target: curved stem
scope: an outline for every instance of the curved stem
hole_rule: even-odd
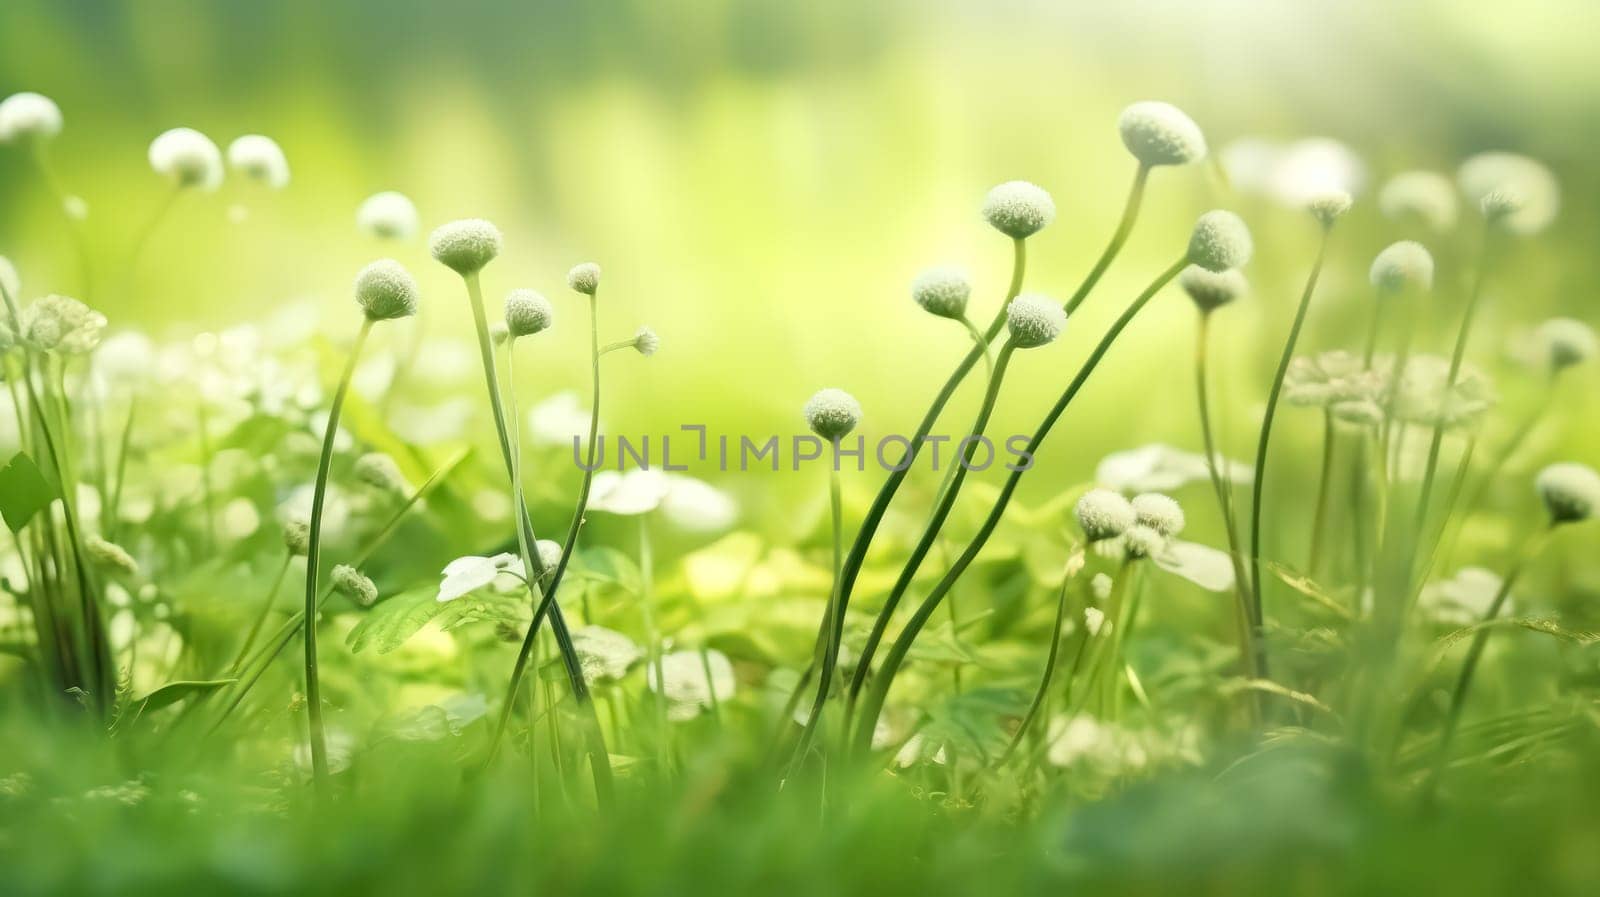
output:
[[[838,597],[839,572],[842,566],[842,508],[839,470],[836,463],[830,471],[829,487],[831,522],[833,584],[825,612],[822,634],[823,641],[818,690],[789,765],[787,779],[804,759],[818,725],[829,691],[833,670],[837,666],[842,632],[842,616],[839,612]]]
[[[329,473],[340,414],[359,355],[372,328],[373,320],[364,318],[337,385],[326,425],[314,488],[306,560],[307,567],[303,616],[304,669],[310,744],[314,780],[319,791],[325,791],[329,774],[326,752],[326,738],[321,708],[316,636],[318,584],[322,519]]]
[[[130,286],[135,283],[139,265],[149,241],[176,204],[184,188],[175,185],[169,191],[137,234],[130,250],[127,265],[127,278]]]
[[[1313,525],[1306,574],[1314,579],[1317,574],[1323,545],[1332,475],[1335,458],[1335,428],[1332,412],[1324,407],[1324,427],[1318,490],[1313,513]]]
[[[980,552],[997,526],[1024,473],[1032,467],[1031,463],[1013,470],[1003,485],[992,509],[967,547],[916,611],[892,646],[868,694],[862,715],[856,723],[854,749],[863,754],[870,748],[871,735],[894,677],[915,639],[950,590]],[[1054,425],[1066,410],[1120,334],[1157,293],[1189,264],[1186,253],[1165,270],[1137,296],[1111,326],[1031,437],[1025,450],[1026,457],[1033,458]]]
[[[1057,598],[1057,608],[1052,631],[1052,636],[1041,679],[1029,706],[1007,746],[994,765],[1001,766],[1007,761],[1024,739],[1045,702],[1053,680],[1059,657],[1069,603],[1069,588],[1074,578],[1074,567],[1081,565],[1084,555],[1083,548],[1075,551],[1069,560]]]
[[[964,314],[957,319],[965,328],[973,340],[975,346],[982,349],[987,377],[992,378],[994,374],[994,359],[989,350],[988,342],[989,338],[973,324],[969,317]]]
[[[1092,268],[1064,307],[1070,316],[1083,303],[1120,251],[1131,233],[1141,207],[1143,195],[1151,169],[1141,163],[1137,171],[1118,224],[1110,240]]]
[[[545,613],[550,616],[552,632],[560,652],[575,701],[586,713],[585,724],[587,747],[597,798],[603,806],[609,806],[611,799],[611,772],[608,755],[581,666],[561,609],[554,599],[557,582],[554,577],[541,596],[540,583],[545,572],[535,549],[536,539],[524,497],[519,494],[512,496],[517,516],[517,537],[524,578],[537,605],[528,638],[534,637]],[[504,465],[509,480],[515,472],[508,426],[495,371],[494,355],[478,275],[463,275],[478,339],[480,357]],[[513,670],[506,700],[514,702],[520,681],[525,672],[527,653],[521,653]]]
[[[237,673],[254,644],[271,611],[280,588],[287,574],[293,558],[293,553],[287,553],[262,602],[259,612],[234,658],[227,668],[229,675]]]
[[[49,154],[46,141],[36,141],[34,145],[34,157],[42,178],[66,219],[78,259],[85,301],[93,301],[94,287],[93,268],[83,223],[72,211],[69,205],[69,197],[62,185]]]
[[[891,589],[883,607],[876,619],[858,660],[851,688],[851,703],[869,674],[871,663],[893,613],[912,583],[921,563],[931,549],[958,496],[977,446],[977,438],[981,437],[993,412],[1009,361],[1016,347],[1009,341],[1002,347],[997,359],[994,375],[991,379],[962,454],[955,464],[950,482]],[[825,698],[830,671],[825,667],[821,672],[816,709]],[[842,619],[835,619],[835,640],[842,634]]]
[[[1283,385],[1327,252],[1331,227],[1323,226],[1316,258],[1307,281],[1271,387],[1259,436],[1255,462],[1252,496],[1250,533],[1251,591],[1251,621],[1257,653],[1256,668],[1259,676],[1266,677],[1268,667],[1264,642],[1264,624],[1261,567],[1261,545],[1263,532],[1261,522],[1268,451],[1276,409]]]
[[[1249,593],[1233,501],[1231,481],[1223,477],[1220,469],[1210,411],[1207,369],[1208,358],[1210,313],[1202,312],[1197,330],[1196,359],[1196,382],[1200,424],[1208,471],[1218,502],[1229,550],[1229,556],[1235,579],[1235,618],[1241,661],[1247,673],[1253,677],[1257,676],[1256,665],[1257,658],[1250,619]]]

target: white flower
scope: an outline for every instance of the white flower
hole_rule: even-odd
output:
[[[397,240],[407,240],[414,236],[419,226],[419,217],[416,207],[407,196],[392,190],[375,194],[364,201],[358,209],[356,218],[358,229],[369,235],[380,239]]]
[[[1109,631],[1105,613],[1097,607],[1085,607],[1084,612],[1084,622],[1087,632],[1092,636],[1097,636],[1104,630]],[[1104,587],[1108,593],[1112,584],[1110,577],[1103,573],[1095,575],[1094,585],[1098,587],[1103,579]]]
[[[667,490],[659,505],[662,514],[678,528],[693,533],[712,533],[727,529],[737,520],[739,509],[737,501],[727,493],[703,481],[681,474],[667,474]]]
[[[214,191],[221,185],[224,173],[222,155],[217,146],[204,134],[189,128],[174,128],[159,135],[150,145],[148,155],[150,165],[155,172],[170,179],[179,187],[200,189],[209,192]]]
[[[725,703],[734,696],[737,684],[731,663],[727,657],[719,651],[706,649],[703,659],[701,651],[680,651],[667,654],[660,658],[661,679],[658,683],[655,667],[647,666],[647,683],[651,690],[664,696],[668,702],[668,718],[674,721],[683,721],[693,718],[712,705],[713,697],[718,704]]]
[[[60,133],[64,122],[61,111],[55,102],[44,96],[31,92],[21,92],[9,96],[0,103],[0,145],[26,139],[49,139]]]
[[[270,138],[260,135],[245,135],[234,140],[228,147],[227,158],[229,165],[246,178],[257,182],[273,190],[283,189],[290,182],[290,173],[287,159],[278,144]]]
[[[622,473],[610,470],[598,472],[592,482],[588,510],[627,516],[649,513],[659,507],[669,492],[670,485],[665,475],[658,469],[640,469]]]
[[[1496,193],[1514,197],[1516,208],[1504,216],[1504,226],[1516,234],[1531,235],[1544,229],[1555,219],[1560,207],[1560,187],[1554,176],[1545,165],[1527,156],[1504,152],[1484,152],[1467,159],[1459,168],[1457,179],[1463,193],[1476,207]]]
[[[447,602],[459,598],[469,593],[491,585],[500,573],[514,570],[520,559],[512,553],[502,553],[492,557],[466,556],[451,561],[442,571],[442,579],[436,601]]]
[[[1384,183],[1378,194],[1378,208],[1386,218],[1403,220],[1409,218],[1418,219],[1433,231],[1446,231],[1454,227],[1458,216],[1458,203],[1453,185],[1445,175],[1429,171],[1407,171],[1394,176]]]
[[[589,625],[572,630],[571,638],[586,680],[591,681],[619,681],[626,675],[632,665],[644,656],[644,651],[629,637],[619,632],[596,625]]]
[[[1465,626],[1477,623],[1485,616],[1502,584],[1502,579],[1492,571],[1479,567],[1463,567],[1451,578],[1434,583],[1424,589],[1419,599],[1419,605],[1430,617],[1446,625]],[[1509,614],[1513,605],[1509,595],[1504,610]]]
[[[1105,487],[1126,493],[1155,492],[1171,492],[1191,482],[1208,480],[1209,474],[1204,455],[1184,451],[1162,444],[1151,444],[1138,448],[1115,453],[1105,457],[1096,468],[1095,480]],[[1240,462],[1219,458],[1219,467],[1225,479],[1241,484],[1251,482],[1253,468]]]
[[[1348,146],[1328,138],[1308,138],[1285,145],[1257,138],[1243,138],[1228,145],[1221,153],[1222,164],[1235,188],[1243,192],[1265,195],[1289,208],[1302,209],[1317,195],[1336,190],[1358,196],[1367,179],[1365,164]]]

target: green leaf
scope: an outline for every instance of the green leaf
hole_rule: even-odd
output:
[[[355,654],[369,647],[375,647],[378,653],[388,653],[398,648],[441,612],[467,600],[463,598],[452,602],[438,602],[436,589],[429,588],[405,592],[381,602],[371,609],[349,634],[345,642]]]
[[[18,452],[0,472],[0,515],[13,534],[17,533],[30,522],[34,515],[48,506],[60,494],[26,453]]]
[[[132,703],[141,713],[158,710],[199,694],[203,694],[233,683],[238,680],[230,678],[213,680],[180,680],[167,683],[157,688],[143,697],[135,699]]]

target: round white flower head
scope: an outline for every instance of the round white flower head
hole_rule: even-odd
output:
[[[570,288],[577,292],[592,296],[597,292],[601,275],[601,268],[597,263],[587,262],[578,264],[569,270],[567,277],[567,282]]]
[[[911,292],[913,300],[926,311],[937,316],[959,320],[964,315],[972,287],[970,278],[965,270],[950,265],[925,269],[912,281]]]
[[[1136,524],[1123,534],[1123,546],[1128,558],[1135,559],[1148,558],[1160,552],[1167,543],[1167,537],[1155,528],[1142,524]]]
[[[511,337],[510,329],[504,321],[497,321],[489,323],[489,333],[491,341],[496,347],[505,345]]]
[[[245,135],[234,140],[228,147],[227,158],[229,165],[240,174],[273,190],[283,189],[290,182],[290,173],[287,160],[280,146],[270,138],[260,135]]]
[[[1143,493],[1133,498],[1131,502],[1139,524],[1150,527],[1164,536],[1170,537],[1180,533],[1186,524],[1185,516],[1178,502],[1165,494],[1157,493]]]
[[[309,521],[295,517],[284,521],[282,525],[283,542],[293,556],[304,556],[308,553],[310,537],[309,530]]]
[[[151,142],[148,153],[149,164],[156,173],[168,178],[181,188],[194,188],[209,192],[214,191],[221,185],[224,173],[222,155],[216,144],[203,134],[193,129],[182,127],[163,132]]]
[[[99,343],[108,321],[105,317],[78,300],[66,296],[50,295],[37,300],[22,311],[19,317],[20,332],[14,335],[19,341],[38,351],[67,355],[80,355],[92,351]]]
[[[345,596],[360,607],[370,607],[377,602],[378,592],[373,581],[354,567],[340,564],[334,567],[330,574],[330,580],[334,590]]]
[[[89,534],[85,540],[85,550],[93,561],[101,566],[119,571],[130,576],[135,575],[140,571],[136,561],[123,547],[94,534]]]
[[[1485,152],[1467,159],[1458,169],[1457,180],[1462,191],[1470,201],[1481,206],[1490,193],[1502,192],[1519,200],[1518,208],[1503,210],[1500,223],[1507,229],[1520,235],[1532,235],[1544,229],[1554,220],[1560,208],[1560,189],[1555,177],[1545,165],[1527,156],[1503,152]]]
[[[1409,290],[1424,292],[1432,289],[1434,274],[1434,260],[1428,249],[1416,241],[1399,241],[1385,248],[1375,258],[1368,273],[1371,284],[1383,294],[1394,294]]]
[[[380,239],[407,240],[414,236],[419,226],[418,212],[413,202],[406,195],[392,191],[386,191],[372,195],[359,206],[356,217],[358,229],[369,235]]]
[[[1074,514],[1088,542],[1099,542],[1119,536],[1136,523],[1137,516],[1132,504],[1120,493],[1108,489],[1096,488],[1086,493],[1075,503]]]
[[[562,545],[558,542],[548,539],[538,539],[535,544],[538,558],[541,566],[546,572],[552,574],[559,563],[563,553]]]
[[[1242,273],[1235,269],[1214,272],[1196,265],[1190,265],[1181,274],[1179,280],[1181,286],[1200,310],[1208,313],[1241,297],[1248,291],[1248,284]]]
[[[0,102],[0,144],[7,144],[21,140],[47,140],[59,134],[63,126],[63,115],[56,103],[43,95],[31,92],[18,92]]]
[[[627,636],[619,632],[595,625],[590,625],[574,629],[571,634],[573,645],[586,679],[590,681],[618,681],[624,678],[633,664],[644,657],[645,652]]]
[[[355,297],[369,321],[375,321],[395,319],[415,315],[417,308],[419,287],[408,271],[397,261],[390,259],[380,259],[363,268],[355,279]]]
[[[1018,348],[1031,348],[1047,345],[1059,337],[1067,323],[1067,316],[1062,304],[1048,297],[1037,294],[1022,294],[1013,299],[1006,309],[1007,322],[1011,344]]]
[[[1449,179],[1441,174],[1429,171],[1410,171],[1398,174],[1388,180],[1379,191],[1377,200],[1380,213],[1387,218],[1399,220],[1418,219],[1433,231],[1446,231],[1454,227],[1458,217],[1458,205],[1455,190]]]
[[[1591,517],[1600,503],[1600,475],[1591,467],[1579,463],[1563,462],[1547,466],[1536,477],[1536,488],[1545,504],[1553,523],[1581,522]]]
[[[1238,215],[1225,210],[1212,210],[1201,215],[1195,224],[1189,245],[1189,262],[1210,271],[1219,272],[1241,267],[1249,261],[1253,253],[1253,242],[1248,227]]]
[[[1510,224],[1511,217],[1525,208],[1525,201],[1521,194],[1509,188],[1494,190],[1484,196],[1480,202],[1480,208],[1486,219],[1494,225],[1503,227],[1508,230],[1513,230]]]
[[[1203,133],[1192,119],[1176,107],[1165,102],[1143,101],[1128,106],[1121,114],[1118,125],[1122,141],[1130,153],[1144,166],[1181,165],[1203,159],[1207,150]]]
[[[1353,200],[1348,192],[1336,189],[1325,189],[1314,194],[1306,201],[1306,209],[1325,227],[1330,226],[1351,208]]]
[[[849,434],[858,424],[862,416],[862,408],[856,399],[845,391],[834,388],[825,388],[814,394],[806,403],[803,412],[809,427],[815,434],[829,441],[838,440]]]
[[[554,313],[550,301],[540,294],[530,289],[519,289],[511,292],[506,298],[504,309],[505,323],[511,337],[520,337],[536,334],[552,326]]]
[[[410,494],[411,487],[398,465],[390,455],[379,452],[371,452],[359,456],[353,466],[352,472],[356,480],[383,492],[402,498]]]
[[[1553,371],[1559,371],[1586,361],[1595,355],[1599,347],[1594,330],[1585,322],[1570,318],[1553,318],[1540,325],[1537,332],[1538,337],[1545,349],[1546,356]]]
[[[659,337],[654,331],[647,327],[641,327],[636,333],[633,342],[634,348],[643,356],[648,357],[654,355],[659,350],[661,342]]]
[[[1018,239],[1026,238],[1047,226],[1055,219],[1056,211],[1052,198],[1044,189],[1026,181],[1010,181],[992,188],[986,196],[982,210],[985,219],[995,228],[1005,235]]]
[[[434,230],[430,238],[430,252],[435,259],[464,276],[476,274],[500,253],[502,246],[502,235],[498,228],[489,221],[481,219],[465,219],[447,223]]]

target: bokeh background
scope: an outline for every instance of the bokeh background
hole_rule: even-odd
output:
[[[1591,1],[1131,0],[1120,2],[877,0],[590,0],[586,2],[282,0],[271,2],[8,0],[0,6],[0,94],[34,89],[58,100],[68,123],[54,150],[63,181],[90,204],[88,224],[103,278],[94,298],[114,324],[174,336],[268,318],[276,309],[309,299],[336,340],[355,325],[347,283],[382,247],[357,232],[353,212],[367,194],[394,188],[416,199],[426,228],[456,217],[487,216],[507,232],[507,254],[485,274],[490,295],[529,285],[556,299],[561,325],[524,371],[529,396],[585,384],[583,306],[561,281],[571,263],[593,259],[604,265],[603,326],[618,339],[648,323],[665,341],[658,357],[609,365],[608,430],[658,434],[692,422],[734,435],[796,432],[800,404],[819,386],[846,387],[867,407],[867,437],[909,430],[966,341],[960,329],[916,311],[907,282],[923,265],[961,263],[979,278],[973,317],[987,320],[1005,286],[1010,248],[977,214],[985,190],[1004,179],[1031,179],[1054,193],[1060,218],[1033,241],[1028,289],[1066,296],[1109,236],[1134,168],[1115,135],[1116,113],[1135,99],[1168,99],[1198,119],[1215,149],[1242,139],[1336,138],[1361,157],[1365,172],[1306,335],[1308,349],[1354,344],[1370,309],[1365,267],[1378,247],[1407,234],[1375,212],[1372,191],[1390,173],[1417,166],[1451,172],[1462,157],[1488,148],[1524,152],[1549,162],[1563,183],[1564,205],[1555,228],[1509,254],[1473,353],[1492,367],[1516,329],[1558,312],[1593,320],[1600,185],[1593,150],[1600,135],[1599,5]],[[1194,215],[1219,204],[1245,213],[1259,239],[1252,301],[1228,311],[1216,335],[1229,451],[1243,456],[1315,239],[1305,215],[1236,188],[1218,164],[1157,172],[1134,240],[1059,345],[1020,358],[992,432],[1028,432],[1121,305],[1180,249]],[[1197,448],[1188,364],[1195,314],[1174,289],[1138,323],[1048,446],[1039,488],[1085,480],[1106,452],[1156,440]],[[175,125],[196,127],[220,142],[258,132],[280,141],[294,170],[290,189],[271,195],[234,180],[215,195],[185,197],[160,229],[137,276],[118,279],[115,264],[165,194],[144,160],[149,139]],[[0,248],[25,270],[25,296],[79,289],[66,230],[25,157],[0,149]],[[429,260],[421,237],[397,253],[422,276],[429,330],[465,339],[471,326],[457,281]],[[1592,445],[1593,388],[1573,390],[1566,425],[1541,436],[1540,451]],[[760,517],[800,494],[819,497],[820,470],[745,493]],[[1319,427],[1298,416],[1279,444],[1312,471]],[[1460,301],[1460,268],[1441,270],[1436,350]],[[1514,405],[1527,375],[1507,367],[1501,390]],[[1441,254],[1473,242],[1471,215]]]

